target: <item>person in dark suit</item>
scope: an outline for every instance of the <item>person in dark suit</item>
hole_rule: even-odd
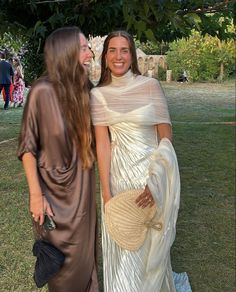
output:
[[[6,96],[4,107],[4,110],[7,110],[8,108],[10,97],[10,87],[11,83],[13,83],[14,72],[11,64],[5,60],[5,54],[2,52],[0,52],[0,94],[2,90],[4,87],[4,89]]]

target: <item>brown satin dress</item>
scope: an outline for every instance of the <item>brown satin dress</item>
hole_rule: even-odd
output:
[[[47,233],[44,237],[63,252],[66,258],[62,269],[49,281],[48,286],[50,292],[98,292],[98,285],[95,261],[95,236],[96,220],[95,185],[95,177],[94,168],[83,170],[78,153],[72,144],[68,136],[60,109],[53,88],[49,82],[43,79],[36,82],[31,89],[24,111],[21,130],[18,152],[18,156],[21,160],[22,155],[27,152],[31,152],[37,159],[39,177],[43,191],[52,207],[55,216],[53,218],[57,227],[56,229]]]

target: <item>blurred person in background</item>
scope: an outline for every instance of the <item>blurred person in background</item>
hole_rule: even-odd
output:
[[[1,51],[0,52],[0,94],[2,91],[2,89],[4,89],[5,97],[4,110],[7,110],[9,106],[10,98],[10,87],[13,82],[14,72],[12,66],[9,62],[5,60],[5,53]]]
[[[14,82],[13,95],[13,99],[14,107],[20,107],[23,105],[24,99],[24,88],[25,90],[24,75],[23,68],[18,58],[14,58],[13,60],[14,70]]]

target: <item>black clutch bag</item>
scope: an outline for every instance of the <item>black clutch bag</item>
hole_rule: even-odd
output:
[[[33,255],[37,258],[36,260],[34,273],[33,278],[35,282],[37,287],[40,288],[44,286],[61,268],[64,262],[65,258],[64,254],[58,249],[50,243],[43,240],[36,240],[33,246]]]
[[[35,282],[37,287],[40,288],[44,286],[50,279],[58,273],[63,265],[65,258],[63,252],[46,240],[42,239],[42,234],[46,232],[50,232],[55,229],[56,229],[56,225],[52,218],[46,214],[45,215],[43,226],[39,226],[39,224],[34,222],[33,225],[35,237],[36,239],[33,245],[33,249],[32,250],[33,254],[36,258],[35,268],[33,278]]]

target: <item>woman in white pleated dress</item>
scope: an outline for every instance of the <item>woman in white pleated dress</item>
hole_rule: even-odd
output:
[[[137,63],[136,51],[133,39],[126,31],[117,31],[109,34],[104,43],[101,64],[101,77],[97,86],[91,92],[91,107],[93,123],[95,127],[97,155],[102,198],[102,233],[104,292],[141,292],[176,291],[176,286],[170,262],[170,249],[175,237],[175,228],[179,205],[179,195],[180,191],[178,167],[174,151],[171,144],[172,134],[171,124],[166,100],[159,82],[155,79],[149,77],[141,76]],[[116,244],[107,232],[104,222],[104,205],[114,196],[127,190],[143,188],[143,192],[137,200],[137,205],[141,208],[147,208],[155,204],[161,211],[163,223],[162,231],[149,230],[143,245],[137,251],[130,251],[123,249]],[[166,171],[171,183],[167,188],[168,193],[160,193],[150,177],[150,169],[155,172],[156,165],[155,154],[161,141],[163,146],[168,148],[170,167]],[[186,273],[179,275],[177,281],[187,282]],[[191,291],[190,287],[180,284],[183,289],[178,291]]]

